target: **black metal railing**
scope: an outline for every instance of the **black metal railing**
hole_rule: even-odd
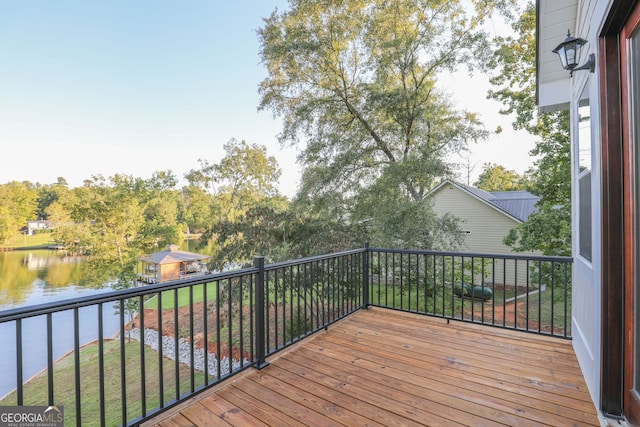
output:
[[[0,405],[63,405],[66,425],[136,425],[249,367],[265,367],[269,356],[363,307],[376,306],[569,338],[571,258],[561,258],[470,254],[365,248],[268,265],[258,256],[252,268],[153,285],[0,312],[0,332],[2,336],[0,390]]]
[[[498,255],[379,249],[369,249],[369,284],[367,304],[436,316],[454,320],[459,320],[567,338],[571,338],[571,273],[572,259],[568,257],[554,257],[523,255]]]

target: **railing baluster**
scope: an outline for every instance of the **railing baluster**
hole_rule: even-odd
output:
[[[369,309],[370,303],[370,268],[371,268],[369,260],[370,258],[369,243],[365,241],[365,251],[362,256],[363,264],[363,275],[362,282],[363,280],[362,299],[362,306]]]
[[[46,316],[47,328],[47,366],[48,388],[48,405],[50,406],[55,404],[54,397],[54,379],[53,356],[53,338],[52,313],[48,313]]]
[[[195,357],[194,350],[195,352],[194,333],[194,309],[193,288],[192,284],[189,288],[189,345],[190,369],[190,389],[192,394],[195,390]]]
[[[147,414],[147,408],[146,404],[147,399],[146,390],[146,380],[145,337],[144,312],[144,296],[138,296],[138,312],[140,337],[139,341],[140,351],[140,375],[141,413],[144,418]]]
[[[126,364],[125,335],[126,332],[125,327],[125,316],[124,299],[120,298],[119,303],[120,329],[120,355],[121,393],[121,413],[122,425],[126,425],[128,417],[127,414],[127,409]]]
[[[506,276],[507,265],[506,264],[506,258],[503,258],[502,273],[503,277],[502,281],[503,285],[503,289],[506,296],[506,287],[507,283]],[[506,327],[507,317],[506,302],[506,298],[503,298],[503,309],[502,313],[503,323],[503,327]],[[517,289],[518,288],[514,287],[514,299],[517,295]],[[517,300],[514,300],[514,304],[517,304]]]
[[[79,426],[82,420],[81,413],[81,390],[80,349],[79,326],[79,308],[75,307],[73,311],[74,339],[74,369],[75,391],[75,414],[76,422]]]
[[[104,352],[104,335],[103,304],[99,302],[98,307],[98,355],[99,383],[100,419],[100,425],[104,427],[106,424],[105,389],[105,375]]]
[[[564,265],[564,278],[563,276],[564,294],[563,296],[564,300],[564,325],[563,329],[564,333],[564,337],[567,337],[567,331],[569,327],[568,324],[568,320],[570,317],[568,311],[569,291],[567,283],[567,279],[568,275],[567,272],[567,268],[568,264],[566,262]]]
[[[202,294],[203,302],[202,300],[203,314],[203,358],[204,380],[204,384],[205,386],[209,384],[209,371],[208,360],[209,356],[208,347],[208,297],[207,293],[208,289],[208,282],[202,283]]]
[[[175,399],[176,401],[180,399],[180,356],[179,333],[179,299],[178,290],[179,289],[175,288],[173,294],[173,311],[174,317],[173,321],[174,325],[174,365]]]
[[[495,325],[495,291],[496,291],[495,287],[496,269],[495,270],[496,261],[495,257],[491,257],[491,264],[492,292],[492,296],[493,294],[491,305],[492,303],[492,325]],[[505,297],[506,293],[506,289],[503,289],[503,300]]]
[[[550,306],[551,312],[551,331],[553,334],[555,323],[555,312],[554,310],[555,306],[554,301],[555,303],[555,297],[554,293],[555,289],[554,283],[555,285],[555,275],[556,265],[552,260],[551,265],[551,303],[550,301],[551,307]]]
[[[17,405],[22,406],[24,405],[23,382],[23,351],[22,328],[22,319],[20,318],[15,321],[16,331],[16,365]]]
[[[256,285],[253,274],[249,278],[249,306],[250,320],[249,324],[250,332],[250,358],[251,356],[250,364],[252,364],[256,361],[255,340],[257,332],[254,327],[255,321],[254,311],[255,307],[254,297],[255,293],[254,288]],[[270,325],[269,320],[270,316],[264,316],[266,334],[265,338],[266,342],[266,347],[265,351],[269,354],[269,327]],[[269,305],[268,298],[265,307],[268,310]]]
[[[471,280],[470,286],[472,287],[471,302],[470,300],[471,308],[471,319],[474,323],[476,319],[475,316],[475,295],[473,291],[473,287],[475,286],[475,257],[471,256],[471,265],[470,272]]]
[[[163,346],[164,344],[162,317],[163,308],[162,303],[162,292],[157,292],[157,317],[158,339],[158,381],[159,403],[159,408],[164,408],[165,404],[164,399],[164,376],[163,353]]]
[[[228,300],[226,309],[227,309],[228,336],[227,342],[228,358],[229,369],[227,374],[229,375],[232,373],[233,367],[232,361],[233,359],[233,350],[232,346],[233,332],[233,323],[232,319],[233,311],[233,283],[231,277],[228,280],[228,291],[227,298]]]
[[[221,377],[221,321],[220,310],[221,306],[220,301],[221,293],[220,286],[223,281],[219,280],[216,283],[216,364],[217,368],[216,373],[216,378],[219,380]]]
[[[300,267],[299,263],[296,267],[295,283],[297,296],[296,313],[297,318],[296,320],[297,326],[296,335],[294,338],[293,333],[291,339],[293,339],[301,336],[302,329],[301,326],[301,315],[300,310],[301,296]]]
[[[239,361],[241,369],[244,365],[244,332],[244,313],[243,315],[244,309],[244,280],[241,278],[239,278],[239,340],[239,351],[240,357]]]
[[[264,340],[265,334],[265,320],[264,322],[265,312],[265,280],[264,257],[256,257],[254,260],[254,266],[258,268],[256,284],[256,352],[257,364],[258,370],[268,366],[265,356],[265,344]]]

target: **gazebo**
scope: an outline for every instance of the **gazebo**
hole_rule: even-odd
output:
[[[210,256],[179,250],[177,245],[170,245],[166,250],[143,256],[139,259],[142,264],[142,272],[138,274],[138,278],[141,282],[150,283],[158,283],[172,280],[176,280],[190,276],[206,274],[208,270],[206,263]]]

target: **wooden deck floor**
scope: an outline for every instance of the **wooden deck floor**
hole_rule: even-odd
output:
[[[271,364],[261,371],[252,370],[235,378],[182,404],[169,413],[163,414],[147,425],[177,426],[240,425],[252,426],[267,425],[357,426],[372,425],[384,426],[421,425],[446,426],[458,425],[481,426],[555,426],[600,425],[569,341],[457,322],[374,308],[356,313],[271,360]]]

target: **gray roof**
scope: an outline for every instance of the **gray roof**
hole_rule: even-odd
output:
[[[526,191],[511,191],[489,192],[473,187],[457,183],[453,183],[462,188],[521,221],[526,221],[530,214],[536,211],[535,205],[540,198]]]
[[[166,250],[154,253],[150,255],[145,255],[140,258],[141,261],[157,264],[170,264],[182,262],[188,262],[192,261],[205,260],[210,258],[209,256],[205,255],[178,250],[176,245],[172,245]]]

